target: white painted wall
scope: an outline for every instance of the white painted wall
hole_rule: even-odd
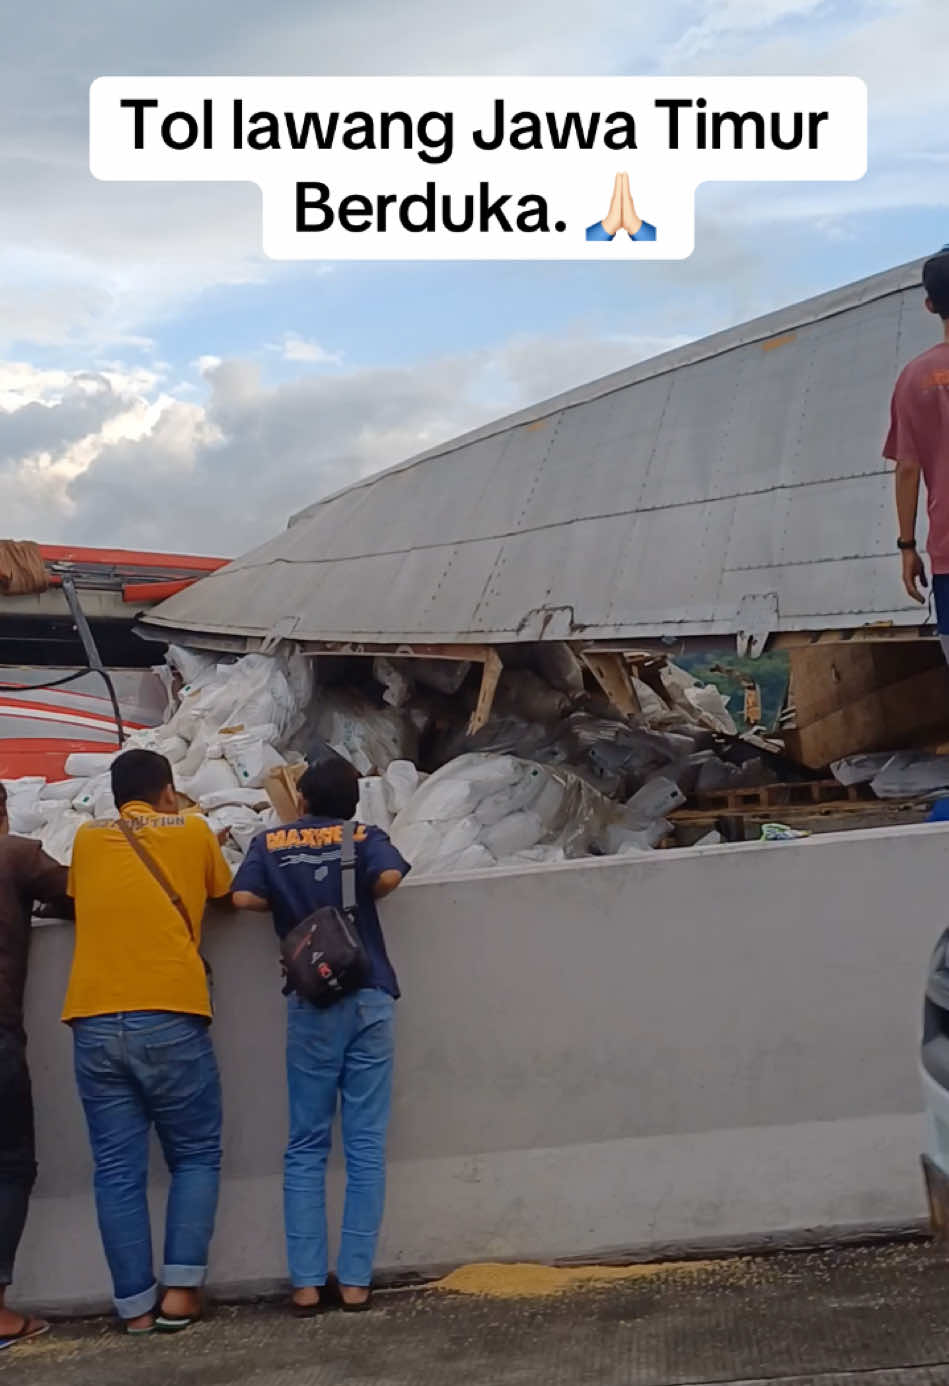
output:
[[[905,1223],[924,1213],[917,1158],[923,1140],[917,1067],[918,1026],[927,957],[949,913],[949,837],[941,826],[815,837],[802,843],[720,847],[408,885],[383,906],[383,921],[405,993],[398,1012],[397,1094],[391,1140],[390,1192],[379,1266],[390,1270],[489,1257],[550,1257],[716,1238],[759,1238],[789,1230]],[[268,919],[240,916],[211,921],[208,933],[217,982],[215,1035],[226,1091],[225,1175],[212,1278],[217,1287],[243,1290],[272,1285],[283,1276],[280,1176],[285,1122],[280,998],[275,945]],[[108,1283],[94,1223],[89,1155],[72,1079],[70,1033],[57,1022],[71,951],[70,930],[57,925],[37,929],[27,1004],[41,1172],[18,1268],[19,1295],[58,1307],[103,1301]]]

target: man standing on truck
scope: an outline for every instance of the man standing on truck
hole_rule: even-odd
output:
[[[932,585],[939,635],[945,654],[949,660],[949,245],[925,263],[922,274],[926,309],[943,320],[944,340],[911,360],[901,372],[892,395],[890,427],[882,455],[896,464],[895,491],[898,526],[898,547],[901,552],[903,583],[909,597],[924,605],[927,578],[917,547],[916,520],[921,474],[926,483],[929,525],[928,551],[932,569]]]
[[[5,1307],[5,1291],[12,1281],[14,1260],[26,1220],[29,1200],[36,1173],[33,1107],[23,1019],[23,1001],[33,908],[37,900],[50,905],[51,911],[66,919],[72,917],[71,903],[66,899],[67,871],[44,852],[39,842],[9,834],[6,788],[0,782],[0,1351],[45,1334],[49,1326],[42,1320],[19,1314]]]

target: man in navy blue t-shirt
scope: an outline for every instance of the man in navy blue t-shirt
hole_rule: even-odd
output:
[[[340,1098],[347,1181],[338,1274],[344,1310],[366,1309],[384,1201],[386,1136],[391,1102],[394,1000],[400,995],[376,911],[376,901],[395,890],[410,868],[382,830],[372,825],[355,825],[357,927],[371,965],[366,987],[321,1010],[293,993],[288,998],[287,1067],[291,1126],[284,1171],[285,1222],[294,1311],[302,1316],[318,1312],[328,1271],[325,1176],[333,1120]],[[342,824],[355,816],[359,791],[357,772],[347,761],[339,757],[311,766],[298,782],[304,817],[255,837],[232,886],[237,908],[271,911],[278,936],[284,936],[317,908],[340,904]]]

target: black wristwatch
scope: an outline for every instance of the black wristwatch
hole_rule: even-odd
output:
[[[915,551],[917,546],[915,538],[907,541],[898,538],[897,543],[898,550],[902,552],[909,551]]]

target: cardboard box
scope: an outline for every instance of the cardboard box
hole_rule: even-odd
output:
[[[272,805],[283,823],[294,821],[301,816],[301,805],[296,786],[307,766],[303,761],[288,765],[276,767],[268,773],[265,779],[264,787]]]

